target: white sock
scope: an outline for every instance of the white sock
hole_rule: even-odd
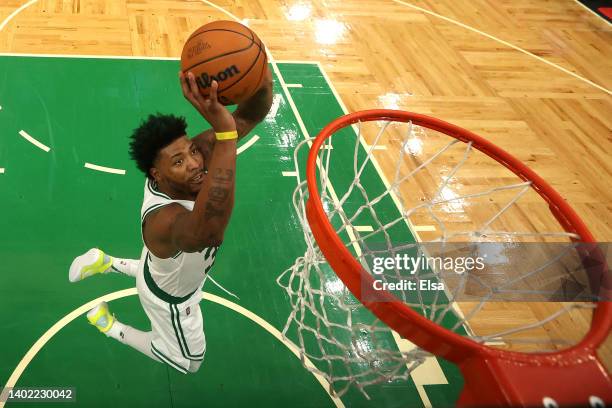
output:
[[[151,351],[151,342],[152,332],[144,332],[122,323],[115,319],[115,321],[109,330],[104,334],[119,341],[124,344],[128,345],[155,360],[160,361]]]
[[[139,260],[135,259],[126,259],[111,257],[112,261],[112,264],[109,270],[111,272],[115,272],[124,274],[132,277],[136,277],[138,269]]]

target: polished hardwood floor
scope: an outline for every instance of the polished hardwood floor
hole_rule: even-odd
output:
[[[399,108],[433,116],[472,130],[504,148],[545,178],[573,207],[599,241],[612,241],[612,96],[612,26],[573,1],[519,0],[413,0],[404,2],[391,0],[319,0],[306,2],[279,0],[172,1],[116,0],[0,0],[0,22],[12,15],[0,32],[0,52],[13,53],[178,57],[189,33],[210,20],[231,18],[223,10],[246,22],[260,36],[275,59],[319,61],[350,111],[375,108]],[[544,317],[551,305],[489,305],[482,317],[471,322],[476,333],[488,333],[518,322],[525,324]],[[506,229],[518,225],[541,229],[559,229],[545,204],[533,194],[503,222]],[[511,178],[507,170],[484,157],[479,157],[460,180],[453,180],[449,187],[464,190]],[[589,313],[575,313],[536,334],[542,338],[571,337],[588,327]],[[445,164],[434,164],[420,182],[421,192],[405,189],[401,194],[409,204],[435,191]],[[388,149],[374,152],[383,172],[392,179],[398,141],[388,140]],[[462,228],[486,218],[486,212],[477,206],[464,211]],[[608,341],[601,356],[609,368],[612,364],[612,344]],[[434,239],[440,230],[422,232],[421,239]],[[416,215],[415,224],[432,224],[430,219]],[[498,316],[515,316],[500,323]],[[365,131],[364,136],[371,143],[373,135]]]

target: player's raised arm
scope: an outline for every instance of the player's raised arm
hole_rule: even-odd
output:
[[[212,83],[210,95],[206,98],[201,95],[196,85],[194,77],[190,73],[186,78],[181,72],[180,77],[183,94],[212,126],[216,136],[216,147],[207,164],[208,174],[204,177],[201,188],[195,201],[193,211],[179,211],[174,218],[170,227],[170,235],[172,244],[179,250],[190,252],[200,251],[206,247],[219,245],[222,241],[224,232],[230,218],[234,202],[237,133],[235,120],[231,114],[217,99],[217,82]]]
[[[273,100],[273,84],[271,71],[266,66],[266,73],[258,90],[247,100],[239,104],[233,115],[235,119],[238,133],[240,138],[247,135],[255,126],[265,118],[270,110]]]
[[[253,95],[243,102],[238,104],[237,108],[232,115],[234,117],[239,140],[245,136],[259,123],[266,117],[271,108],[273,97],[273,84],[271,71],[266,66],[266,73],[259,88]],[[206,167],[216,143],[214,133],[214,129],[208,129],[192,139],[203,154]]]

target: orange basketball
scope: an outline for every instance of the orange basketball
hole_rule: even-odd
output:
[[[237,22],[221,20],[209,23],[196,30],[188,39],[183,48],[181,56],[181,69],[185,74],[190,70],[195,76],[198,87],[203,95],[208,96],[213,79],[218,82],[218,100],[225,105],[237,104],[247,99],[258,89],[266,71],[267,63],[267,57],[264,45],[254,32],[247,27]]]

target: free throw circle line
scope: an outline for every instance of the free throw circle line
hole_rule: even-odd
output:
[[[31,0],[18,8],[14,11],[8,16],[0,23],[0,31],[2,31],[9,21],[13,18],[23,10],[33,4],[37,2],[39,0]]]
[[[237,149],[237,155],[238,155],[243,152],[249,148],[261,138],[257,135],[253,135],[250,139]]]
[[[137,290],[135,287],[110,293],[90,301],[82,305],[66,315],[57,322],[41,336],[27,352],[15,368],[3,388],[13,388],[29,364],[41,349],[45,346],[47,342],[63,328],[75,319],[88,311],[103,301],[108,302],[137,294]],[[287,347],[298,359],[303,358],[307,366],[314,367],[313,363],[305,356],[300,356],[299,348],[294,343],[283,337],[281,332],[265,320],[251,311],[224,298],[206,292],[202,292],[202,298],[216,303],[226,307],[246,317],[267,331]],[[312,373],[327,393],[329,393],[330,385],[324,377],[316,373]],[[338,408],[344,408],[342,401],[336,396],[330,396]],[[0,400],[0,408],[5,407],[5,402]]]

